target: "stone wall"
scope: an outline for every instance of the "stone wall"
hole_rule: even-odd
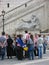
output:
[[[41,31],[43,31],[49,28],[49,21],[48,23],[49,19],[49,1],[48,3],[49,0],[34,0],[33,2],[33,0],[29,3],[27,3],[27,7],[24,6],[26,5],[24,5],[20,7],[5,15],[5,32],[11,34],[11,33],[15,33],[16,31],[17,26],[20,24],[21,24],[23,18],[25,20],[30,20],[32,15],[34,15],[39,19],[40,27]],[[2,32],[2,25],[1,23],[0,27],[1,25],[1,28],[0,28]],[[2,22],[2,17],[0,21]]]

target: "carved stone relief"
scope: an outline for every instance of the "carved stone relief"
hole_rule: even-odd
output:
[[[23,19],[21,19],[22,22],[18,24],[17,28],[15,29],[20,30],[25,30],[23,29],[28,30],[32,30],[41,28],[40,27],[39,18],[36,17],[36,15],[32,15],[30,20],[27,20],[27,21]]]

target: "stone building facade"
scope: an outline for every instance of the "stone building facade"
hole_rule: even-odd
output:
[[[5,13],[5,17],[4,18],[5,18],[5,22],[4,23],[5,23],[4,28],[6,33],[8,33],[8,34],[13,34],[17,32],[18,33],[18,32],[21,32],[24,31],[25,29],[23,30],[23,29],[19,29],[18,31],[17,28],[20,24],[22,24],[21,26],[23,25],[24,27],[25,25],[22,24],[23,21],[22,21],[22,18],[24,21],[30,21],[32,19],[32,15],[35,15],[38,20],[39,25],[38,24],[39,28],[38,29],[32,29],[31,31],[36,32],[36,31],[39,32],[41,30],[41,31],[44,31],[49,29],[49,0],[30,0],[30,1],[25,2],[21,4],[18,6],[13,7],[13,9],[9,8],[8,11],[4,11],[7,12]],[[3,26],[2,26],[2,16],[0,16],[0,34],[1,34]],[[26,4],[27,6],[24,5]],[[29,30],[30,31],[30,30]]]

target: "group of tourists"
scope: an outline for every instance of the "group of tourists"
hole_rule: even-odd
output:
[[[23,34],[16,35],[14,38],[14,39],[9,35],[5,35],[3,32],[1,37],[0,35],[0,58],[3,60],[7,55],[8,60],[10,58],[11,60],[14,55],[18,60],[23,60],[24,58],[28,58],[30,60],[34,60],[35,56],[38,56],[38,58],[42,58],[44,53],[45,55],[46,53],[46,49],[47,45],[48,41],[47,43],[48,39],[47,41],[48,36],[47,39],[45,35],[37,34],[34,35],[30,33],[27,32],[29,31],[25,31],[25,32],[24,36]]]

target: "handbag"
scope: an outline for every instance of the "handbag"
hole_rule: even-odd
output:
[[[28,51],[28,47],[25,45],[24,44],[23,49],[24,51]]]
[[[28,47],[24,47],[23,49],[24,51],[28,51]]]

